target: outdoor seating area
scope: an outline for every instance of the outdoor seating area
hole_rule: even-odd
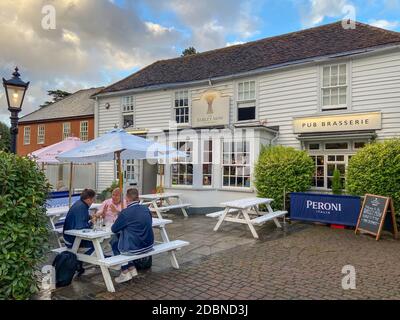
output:
[[[260,316],[247,301],[227,302],[222,300],[353,299],[400,299],[400,127],[400,17],[400,0],[368,1],[303,0],[299,1],[234,0],[204,1],[187,0],[143,1],[105,0],[9,1],[0,1],[3,49],[0,53],[3,86],[0,96],[0,300],[182,300],[177,303],[145,302],[146,318],[239,317]],[[105,306],[84,308],[87,312],[123,311]],[[128,315],[142,310],[127,303]]]

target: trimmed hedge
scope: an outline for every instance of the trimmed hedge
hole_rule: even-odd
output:
[[[358,195],[363,195],[367,193],[385,196],[389,196],[393,198],[397,214],[400,214],[400,139],[392,139],[381,142],[375,142],[367,145],[351,158],[348,166],[346,182],[346,189],[348,193]]]
[[[315,170],[314,163],[308,154],[304,151],[297,150],[291,147],[277,146],[271,147],[264,147],[261,151],[258,161],[255,167],[255,185],[257,189],[258,196],[262,197],[273,198],[272,207],[279,210],[283,209],[284,192],[303,192],[309,190],[311,186],[312,177]]]
[[[45,256],[49,236],[48,221],[45,208],[45,203],[50,187],[43,172],[37,166],[34,162],[26,158],[3,152],[0,152],[0,299],[27,299],[38,290],[35,269]]]

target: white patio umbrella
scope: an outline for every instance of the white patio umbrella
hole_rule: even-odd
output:
[[[178,151],[174,148],[163,145],[153,141],[132,135],[121,129],[113,129],[105,134],[78,147],[60,154],[56,158],[61,161],[65,161],[77,163],[87,163],[107,161],[116,161],[119,174],[119,185],[121,192],[123,189],[123,178],[121,161],[133,159],[139,160],[148,159],[155,159],[172,154],[185,157],[186,153]]]

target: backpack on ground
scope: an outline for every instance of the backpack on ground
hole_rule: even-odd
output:
[[[71,283],[74,276],[76,272],[79,268],[79,263],[77,257],[74,253],[68,251],[64,251],[56,256],[52,264],[56,271],[56,287],[62,287],[67,286]]]
[[[140,259],[134,260],[134,263],[137,270],[145,270],[151,268],[152,264],[152,256],[148,256]]]

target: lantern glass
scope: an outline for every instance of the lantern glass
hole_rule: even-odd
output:
[[[17,86],[10,85],[6,85],[6,88],[9,106],[10,109],[21,109],[22,102],[26,88]]]

